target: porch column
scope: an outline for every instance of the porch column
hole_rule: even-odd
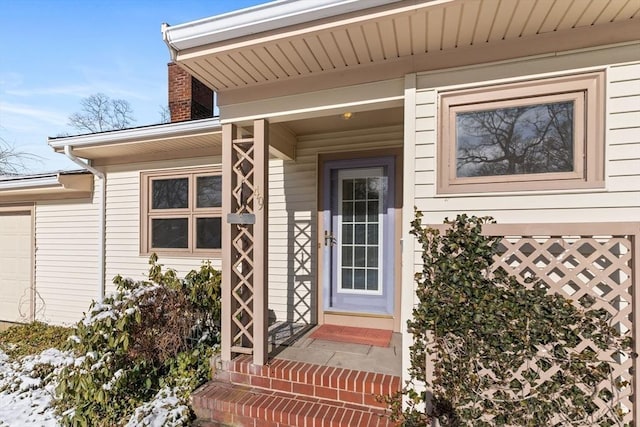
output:
[[[222,361],[230,361],[237,354],[253,354],[253,364],[263,365],[267,362],[268,346],[268,283],[267,279],[268,187],[268,121],[256,120],[253,127],[253,135],[246,137],[235,124],[223,124],[222,149],[223,176],[222,273]]]

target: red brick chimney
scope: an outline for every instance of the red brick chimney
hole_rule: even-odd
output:
[[[168,98],[171,123],[176,122],[201,119],[213,117],[213,91],[176,64],[172,62],[168,64]]]

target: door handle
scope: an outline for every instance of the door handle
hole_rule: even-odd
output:
[[[336,237],[331,233],[327,230],[325,230],[324,235],[324,242],[325,246],[335,246],[337,243]]]

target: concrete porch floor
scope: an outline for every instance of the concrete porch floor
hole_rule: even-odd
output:
[[[273,324],[269,329],[270,343],[270,359],[282,359],[340,368],[385,374],[397,376],[401,376],[401,334],[397,333],[392,334],[391,341],[389,347],[381,347],[368,345],[338,342],[309,338],[317,326],[303,325],[284,322]]]

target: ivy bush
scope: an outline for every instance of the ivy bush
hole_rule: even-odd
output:
[[[13,358],[18,358],[39,353],[48,348],[62,348],[72,330],[71,328],[49,325],[36,321],[26,324],[13,325],[4,331],[0,331],[0,349]]]
[[[181,279],[170,269],[164,272],[155,255],[150,258],[149,281],[135,281],[118,276],[113,280],[118,290],[101,303],[94,302],[83,320],[76,325],[75,334],[70,337],[70,348],[80,356],[74,365],[62,369],[58,376],[56,405],[64,424],[70,426],[121,426],[140,404],[151,399],[162,390],[177,390],[184,401],[195,387],[209,379],[209,361],[214,348],[219,342],[220,296],[220,273],[207,262]]]
[[[532,279],[524,286],[502,269],[492,270],[493,259],[501,238],[481,235],[482,225],[493,220],[459,215],[454,221],[444,220],[448,227],[445,233],[422,226],[422,214],[417,211],[411,233],[416,236],[422,250],[423,269],[416,276],[418,302],[407,328],[415,339],[411,349],[411,380],[403,390],[405,410],[398,400],[391,402],[395,417],[408,426],[423,426],[435,418],[443,426],[474,426],[621,425],[621,408],[616,407],[613,399],[616,388],[628,386],[611,379],[612,362],[602,355],[622,354],[629,346],[610,325],[611,315],[605,310],[588,310],[577,307],[569,299],[548,292],[544,282]],[[595,395],[612,404],[606,411],[599,409],[592,400]],[[594,344],[580,351],[575,348],[586,338]],[[427,378],[426,358],[431,360],[432,377]],[[610,381],[611,387],[598,387],[605,380]]]

